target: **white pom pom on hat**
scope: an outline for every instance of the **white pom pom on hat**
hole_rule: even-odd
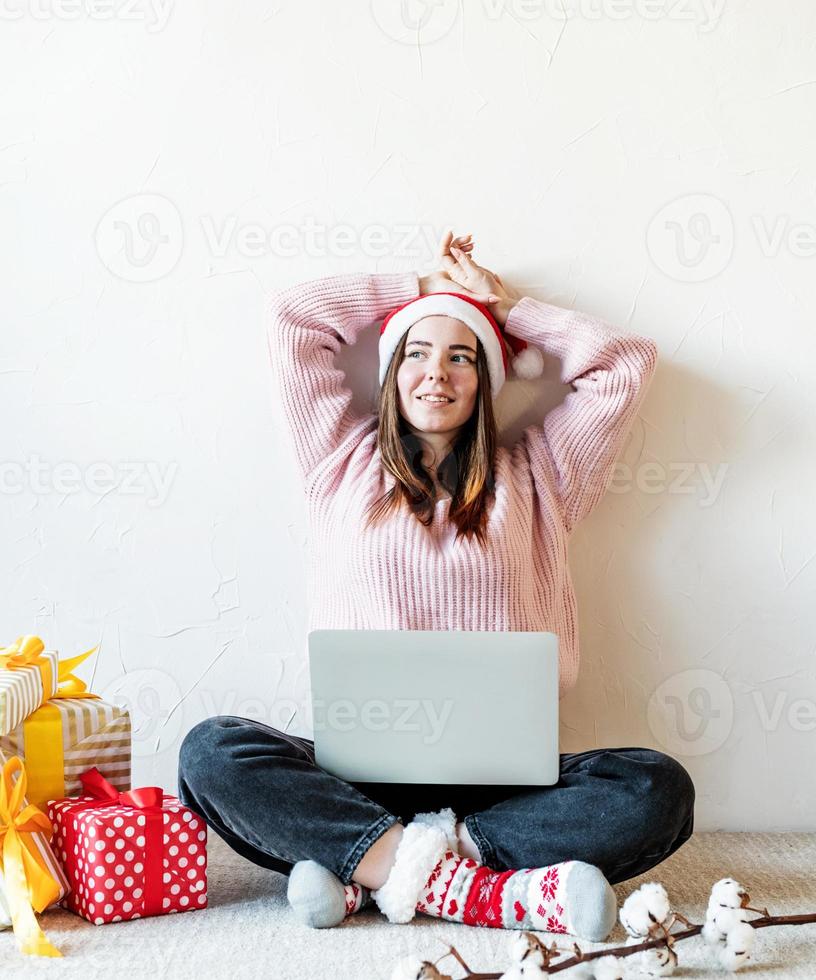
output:
[[[390,311],[384,318],[381,326],[378,349],[379,357],[379,384],[383,384],[391,360],[402,337],[417,321],[432,315],[445,315],[462,321],[471,329],[483,346],[487,358],[492,397],[496,398],[504,384],[508,373],[508,344],[512,352],[512,366],[515,376],[527,380],[542,376],[544,364],[542,352],[522,339],[504,332],[486,306],[462,294],[454,292],[436,292],[415,298]]]

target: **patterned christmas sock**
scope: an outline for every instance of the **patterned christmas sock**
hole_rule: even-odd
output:
[[[371,903],[370,890],[354,881],[349,884],[344,886],[344,892],[346,904],[345,909],[345,917],[358,911],[365,905]]]
[[[589,941],[602,941],[609,935],[616,922],[617,904],[613,889],[599,869],[582,861],[566,861],[545,867],[498,872],[458,854],[454,813],[448,808],[437,813],[417,814],[404,830],[388,879],[381,888],[372,892],[372,898],[391,922],[408,922],[417,911],[452,921],[481,926],[567,933]]]
[[[305,860],[296,863],[290,872],[287,890],[287,897],[292,908],[301,921],[314,928],[325,928],[335,926],[371,902],[370,890],[354,881],[345,886],[333,872],[314,861]]]
[[[598,868],[580,861],[567,861],[544,867],[496,872],[470,858],[464,858],[448,848],[435,866],[417,903],[417,911],[451,921],[486,927],[544,931],[570,934],[586,940],[603,941],[615,925],[617,909],[614,892]]]

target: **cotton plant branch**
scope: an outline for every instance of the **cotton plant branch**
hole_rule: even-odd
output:
[[[567,950],[553,942],[548,946],[536,933],[512,931],[508,944],[509,968],[503,973],[473,971],[453,945],[434,962],[416,955],[405,957],[395,965],[390,980],[455,980],[439,970],[438,963],[451,956],[465,972],[461,980],[531,980],[571,969],[583,980],[624,980],[627,965],[637,968],[630,976],[669,976],[678,967],[678,954],[675,948],[677,942],[700,934],[723,970],[735,972],[751,960],[757,928],[816,922],[816,913],[773,916],[766,909],[751,906],[749,893],[734,878],[722,878],[712,886],[704,924],[695,924],[671,907],[664,886],[656,882],[646,883],[629,895],[619,912],[619,918],[627,934],[627,945],[584,952],[576,942]],[[670,932],[678,922],[686,926],[682,931]],[[760,913],[751,920],[748,913]]]

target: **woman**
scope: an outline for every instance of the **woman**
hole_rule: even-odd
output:
[[[567,537],[602,497],[654,370],[658,350],[652,340],[616,329],[603,320],[509,293],[499,276],[473,262],[471,236],[455,239],[449,231],[439,245],[443,272],[425,277],[414,273],[341,275],[304,283],[272,295],[269,344],[309,508],[313,538],[310,628],[513,630],[553,631],[559,636],[560,697],[576,683],[579,662],[576,605],[567,563]],[[613,884],[649,870],[681,846],[692,834],[695,792],[690,776],[675,759],[649,748],[622,747],[561,754],[558,784],[531,788],[347,783],[315,766],[313,742],[247,719],[223,715],[197,724],[186,737],[180,751],[179,796],[238,852],[257,864],[289,874],[288,899],[302,920],[316,927],[335,925],[372,899],[391,921],[408,921],[416,911],[470,924],[561,932],[596,941],[604,940],[617,920]],[[508,343],[516,372],[530,378],[541,372],[540,348],[561,360],[561,379],[576,389],[538,425],[529,426],[510,451],[497,445],[492,403],[506,380]],[[351,397],[333,357],[374,321],[380,321],[380,390],[376,414],[359,418],[348,410]]]

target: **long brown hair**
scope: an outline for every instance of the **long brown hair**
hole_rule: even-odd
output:
[[[495,486],[493,471],[497,441],[497,435],[487,361],[482,343],[477,340],[477,370],[479,381],[474,410],[460,432],[453,447],[437,468],[438,481],[451,493],[449,518],[458,527],[457,536],[476,537],[483,546],[489,505]],[[422,444],[416,435],[411,432],[399,410],[397,375],[408,337],[406,331],[395,350],[377,399],[378,428],[377,439],[382,465],[394,476],[396,483],[367,510],[372,513],[367,522],[367,527],[405,503],[420,522],[426,526],[432,522],[436,503],[433,479],[422,464]]]

